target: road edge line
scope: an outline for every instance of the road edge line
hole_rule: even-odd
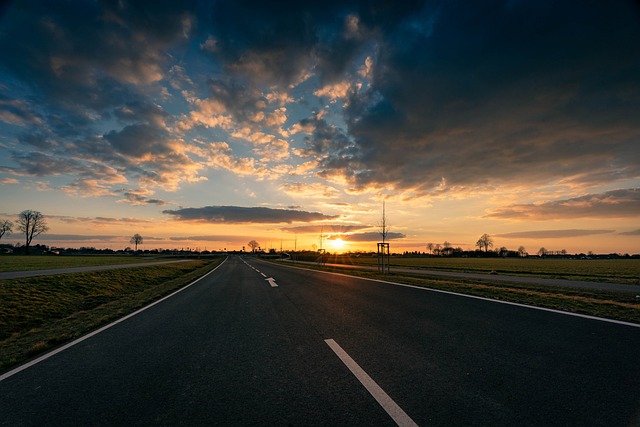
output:
[[[386,284],[446,294],[462,297],[475,299],[489,302],[505,304],[529,309],[549,312],[564,315],[626,326],[640,328],[640,324],[633,323],[614,319],[609,319],[590,315],[559,310],[503,300],[494,299],[467,294],[414,285],[369,278],[350,275],[342,273],[324,271],[281,264],[276,264],[287,268],[291,268],[306,271],[312,271],[327,274],[348,277]]]
[[[0,382],[47,359],[72,347],[130,318],[135,316],[148,309],[164,301],[185,290],[211,274],[224,264],[228,258],[225,258],[225,260],[213,269],[190,283],[168,295],[158,300],[108,324],[98,329],[80,337],[33,360],[17,367],[1,375],[0,376]]]

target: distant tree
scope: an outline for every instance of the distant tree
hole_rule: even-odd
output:
[[[7,220],[3,220],[1,221],[0,222],[0,239],[6,234],[10,234],[12,231],[13,224],[11,221]]]
[[[526,257],[527,253],[525,248],[524,246],[520,246],[518,249],[518,253],[520,257]]]
[[[25,254],[29,255],[29,248],[34,237],[35,237],[49,230],[44,217],[40,212],[31,210],[26,210],[18,214],[17,226],[19,231],[25,234]]]
[[[509,252],[508,248],[507,248],[503,246],[498,251],[499,255],[502,257],[507,257]]]
[[[431,254],[433,253],[434,245],[433,243],[427,243],[426,247],[429,251],[430,255]]]
[[[137,253],[138,247],[138,245],[143,243],[143,237],[137,233],[133,235],[130,240],[130,243],[135,245],[135,250]]]
[[[544,256],[549,252],[545,249],[547,248],[542,247],[538,250],[537,254],[542,257],[543,256]]]
[[[443,247],[441,253],[443,254],[441,255],[449,256],[453,250],[453,249],[451,246],[450,242],[446,241],[443,243]]]
[[[259,249],[260,245],[256,240],[250,240],[252,241],[248,242],[248,246],[251,248],[252,252],[255,252],[258,247]]]
[[[480,237],[476,243],[476,245],[481,251],[484,247],[485,252],[488,252],[489,248],[494,246],[493,245],[493,241],[491,237],[487,234],[485,233]]]
[[[440,244],[436,244],[434,248],[434,254],[436,255],[440,255],[441,251],[441,246]]]

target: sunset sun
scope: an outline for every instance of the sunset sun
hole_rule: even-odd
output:
[[[338,239],[331,240],[331,247],[335,250],[343,250],[346,244],[346,242],[340,238],[336,238]]]

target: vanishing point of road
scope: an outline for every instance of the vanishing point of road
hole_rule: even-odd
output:
[[[360,425],[605,426],[640,426],[640,329],[637,325],[527,307],[442,292],[272,264],[250,257],[232,257],[197,282],[141,311],[34,362],[0,376],[0,424],[9,426],[116,425]]]

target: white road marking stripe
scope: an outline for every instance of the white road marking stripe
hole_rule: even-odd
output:
[[[266,281],[268,281],[271,287],[278,287],[278,285],[276,283],[274,278],[270,277],[271,278],[267,278]]]
[[[362,384],[390,416],[398,426],[413,426],[417,427],[417,425],[386,393],[346,352],[332,339],[326,339],[325,341],[334,352],[354,375]]]
[[[266,274],[265,274],[261,272],[260,274],[264,277],[267,277]]]
[[[81,337],[63,346],[43,355],[0,376],[0,382],[49,358],[59,353],[112,327],[164,301],[185,290],[211,274],[224,264],[228,258],[225,259],[225,260],[212,270],[203,276],[195,280],[189,284],[166,296],[132,313]]]

